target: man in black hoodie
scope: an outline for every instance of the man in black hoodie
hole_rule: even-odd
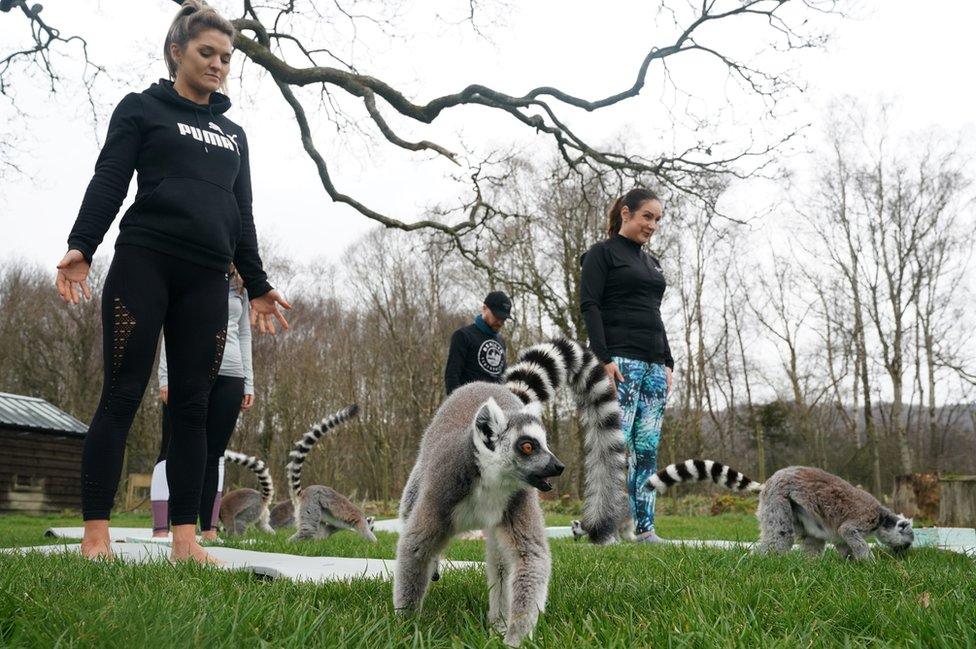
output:
[[[476,381],[499,382],[506,367],[506,357],[505,342],[499,332],[511,314],[511,301],[505,293],[500,291],[493,291],[486,296],[481,311],[472,324],[457,329],[452,336],[448,359],[445,370],[445,387],[448,395],[462,385]]]

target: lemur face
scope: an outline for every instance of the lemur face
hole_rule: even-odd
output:
[[[553,487],[547,479],[561,474],[565,467],[549,450],[546,441],[546,434],[536,404],[531,404],[521,411],[507,416],[493,399],[489,399],[479,410],[475,418],[473,429],[475,446],[483,466],[490,466],[498,472],[525,482],[541,491],[550,491]]]
[[[888,517],[878,529],[877,534],[878,540],[888,546],[897,554],[903,554],[911,547],[914,541],[913,520],[900,515]]]

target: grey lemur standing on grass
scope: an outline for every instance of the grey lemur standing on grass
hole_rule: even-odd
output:
[[[347,498],[333,489],[318,484],[303,489],[301,485],[301,474],[304,462],[308,454],[317,442],[330,430],[358,414],[358,406],[353,404],[331,415],[312,427],[294,444],[286,470],[293,509],[294,521],[297,532],[288,540],[324,539],[343,529],[354,529],[364,538],[372,542],[377,540],[372,530],[373,518],[367,517]]]
[[[269,506],[275,493],[269,469],[261,459],[227,449],[224,454],[225,461],[246,467],[255,473],[261,485],[261,492],[248,488],[237,489],[226,494],[221,501],[219,516],[221,523],[228,534],[237,535],[243,534],[249,525],[256,524],[258,528],[265,532],[274,533],[269,523]]]
[[[908,550],[914,541],[912,521],[886,508],[872,495],[837,476],[816,468],[793,466],[776,471],[765,483],[760,484],[725,465],[707,460],[689,460],[683,463],[670,465],[649,479],[648,486],[662,493],[671,486],[684,482],[709,480],[735,491],[759,491],[759,506],[757,511],[760,527],[759,552],[788,553],[796,539],[808,554],[818,556],[822,554],[826,542],[831,542],[843,557],[858,560],[870,559],[871,551],[866,539],[872,536],[899,554]]]
[[[404,527],[398,542],[393,597],[395,610],[402,613],[419,612],[439,558],[452,537],[467,530],[482,529],[485,537],[489,601],[488,621],[513,646],[530,636],[546,603],[551,561],[538,492],[552,489],[547,479],[561,474],[564,467],[549,449],[541,417],[542,403],[553,397],[557,388],[569,384],[584,414],[586,451],[585,526],[590,539],[602,543],[612,541],[630,521],[625,489],[625,449],[620,430],[619,407],[602,366],[589,351],[569,340],[559,339],[527,349],[505,375],[504,385],[476,381],[458,388],[443,402],[424,434],[416,461],[401,497],[400,514]]]

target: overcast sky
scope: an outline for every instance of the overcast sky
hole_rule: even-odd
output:
[[[759,123],[747,102],[729,112],[727,82],[713,68],[690,61],[678,68],[679,84],[695,98],[679,103],[651,82],[640,98],[603,114],[567,114],[593,142],[623,137],[644,143],[680,142],[686,134],[664,109],[723,112],[720,136],[732,139],[754,128],[769,133],[819,119],[831,98],[848,93],[870,100],[880,95],[899,104],[897,126],[904,131],[936,127],[951,131],[973,131],[975,90],[959,68],[972,59],[972,25],[976,24],[976,4],[970,0],[941,0],[924,6],[910,0],[858,2],[854,19],[824,23],[834,34],[826,50],[806,53],[798,62],[810,92],[788,107],[795,110],[775,124]],[[451,22],[464,14],[468,2],[442,2],[404,12],[395,27],[399,39],[365,27],[354,44],[322,29],[336,50],[354,58],[361,70],[393,83],[418,102],[477,81],[517,95],[539,84],[550,84],[592,99],[629,87],[645,49],[670,31],[646,6],[654,3],[621,1],[599,3],[538,0],[513,3],[499,16],[483,15],[488,41]],[[102,122],[93,129],[85,96],[71,83],[52,96],[22,76],[14,77],[19,115],[0,97],[0,137],[17,139],[14,160],[25,174],[9,176],[0,188],[0,258],[19,257],[52,267],[65,251],[65,242],[90,176],[111,108],[128,91],[142,90],[165,72],[157,55],[175,6],[167,0],[46,0],[44,17],[64,32],[81,34],[90,41],[92,58],[106,65],[118,80],[96,86]],[[349,208],[331,204],[299,142],[297,129],[277,90],[251,67],[231,84],[230,95],[235,104],[228,116],[245,127],[251,147],[256,223],[261,237],[273,239],[282,252],[304,260],[336,261],[343,250],[372,225]],[[370,204],[406,220],[422,215],[424,205],[452,202],[461,188],[449,178],[458,169],[442,159],[404,152],[347,131],[340,133],[322,114],[313,116],[318,146],[328,158],[338,186]],[[546,143],[479,109],[454,113],[432,130],[395,119],[405,137],[430,138],[450,149],[480,152],[510,144],[546,156]],[[0,52],[18,37],[24,21],[0,14]],[[715,41],[733,48],[754,41],[758,32],[715,34]],[[236,16],[240,2],[230,0],[213,4]],[[104,243],[99,253],[106,259],[111,247]],[[59,61],[65,70],[72,70],[71,61]],[[114,240],[118,219],[106,240]]]

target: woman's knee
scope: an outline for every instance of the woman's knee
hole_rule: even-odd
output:
[[[144,384],[128,381],[124,382],[114,382],[109,385],[103,399],[105,414],[119,420],[131,422],[139,408],[145,388]]]
[[[633,451],[641,458],[656,462],[660,441],[661,434],[659,429],[655,430],[638,430],[634,436],[633,441]]]
[[[170,416],[174,422],[179,422],[184,426],[190,426],[205,429],[208,408],[209,394],[209,388],[206,389],[171,391],[168,406]]]

